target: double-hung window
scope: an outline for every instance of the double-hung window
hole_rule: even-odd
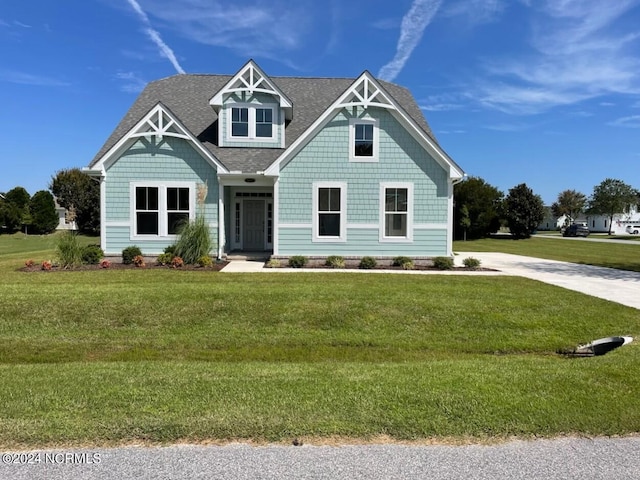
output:
[[[256,137],[267,138],[272,138],[273,116],[273,110],[270,108],[256,108],[255,112],[256,118]]]
[[[249,137],[249,114],[248,116],[249,109],[245,107],[233,107],[232,110],[231,123],[232,137]]]
[[[167,234],[172,235],[177,234],[181,226],[189,220],[190,204],[190,192],[189,188],[171,187],[167,187]]]
[[[131,239],[140,238],[164,237],[177,235],[182,224],[189,221],[194,216],[195,190],[195,184],[188,182],[136,182],[131,184]]]
[[[229,122],[230,134],[229,138],[237,140],[273,140],[275,136],[274,121],[276,116],[275,111],[276,106],[271,106],[247,104],[244,104],[230,107],[230,118]]]
[[[135,196],[136,233],[139,235],[158,235],[159,229],[159,208],[158,187],[146,187],[136,187]]]
[[[346,241],[346,183],[340,182],[319,182],[314,184],[313,189],[313,235],[314,241],[325,241],[329,242],[334,241]]]
[[[383,241],[412,240],[413,220],[413,186],[409,183],[387,183],[381,185],[380,189],[381,205],[381,232],[380,239]]]
[[[374,119],[350,119],[350,143],[349,147],[350,151],[349,156],[350,161],[355,162],[377,162],[379,150],[379,136],[378,121]]]

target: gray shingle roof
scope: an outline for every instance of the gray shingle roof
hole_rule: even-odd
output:
[[[234,77],[226,75],[181,74],[155,81],[148,84],[91,162],[90,166],[94,165],[155,106],[160,102],[169,109],[200,142],[230,171],[254,172],[263,171],[283,153],[284,149],[263,148],[221,147],[217,145],[218,126],[216,113],[209,104],[210,99]],[[323,78],[269,77],[293,103],[293,118],[286,128],[286,146],[288,147],[306,131],[326,110],[333,103],[352,85],[355,79],[343,78]],[[381,85],[427,135],[436,141],[426,120],[411,94],[406,88],[384,81],[378,81]]]

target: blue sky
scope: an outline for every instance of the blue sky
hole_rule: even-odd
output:
[[[618,178],[640,189],[640,0],[331,0],[25,0],[3,3],[0,20],[0,192],[21,184],[32,194],[47,187],[52,175],[61,168],[86,167],[147,82],[184,72],[234,74],[251,57],[271,76],[357,77],[363,70],[410,88],[442,146],[470,176],[479,176],[503,191],[524,182],[550,204],[563,189],[576,189],[590,196],[595,186],[607,177]]]

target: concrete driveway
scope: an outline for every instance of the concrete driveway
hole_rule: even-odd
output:
[[[456,252],[455,263],[460,266],[465,258],[472,257],[481,260],[483,267],[492,268],[499,270],[506,275],[522,276],[618,303],[635,308],[640,310],[640,273],[600,267],[501,253],[460,252]]]

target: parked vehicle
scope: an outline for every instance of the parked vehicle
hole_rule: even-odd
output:
[[[580,236],[586,238],[590,233],[589,228],[583,225],[576,224],[572,224],[565,229],[563,233],[563,237],[576,237]]]
[[[626,227],[626,232],[630,234],[636,235],[640,234],[640,225],[630,225]]]

